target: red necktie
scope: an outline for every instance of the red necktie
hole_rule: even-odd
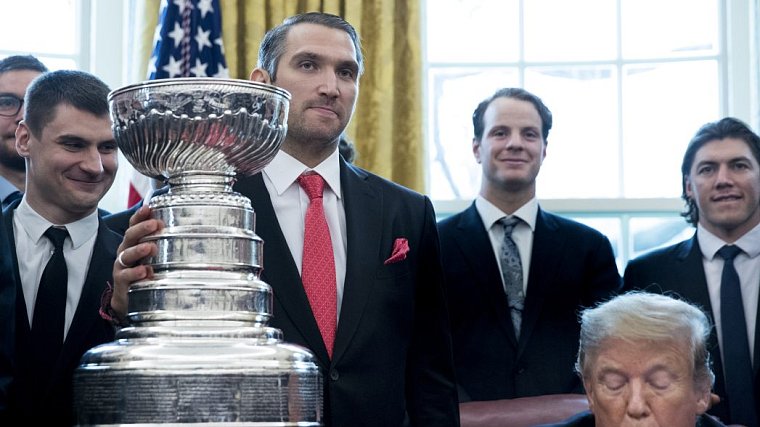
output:
[[[309,197],[310,202],[306,212],[302,267],[302,282],[330,358],[332,358],[333,347],[337,325],[337,296],[335,267],[332,244],[323,206],[323,191],[325,182],[320,175],[313,173],[302,174],[298,179],[300,185]]]

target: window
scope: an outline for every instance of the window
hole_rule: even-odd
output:
[[[83,0],[27,0],[3,2],[2,11],[6,19],[0,27],[0,57],[31,54],[37,57],[51,70],[64,69],[76,69],[93,73],[103,80],[112,88],[118,88],[130,81],[126,58],[130,51],[125,31],[134,16],[135,2],[130,0],[111,0],[105,1]],[[132,168],[122,156],[119,171],[110,190],[102,200],[100,207],[113,212],[124,209],[127,201],[126,193]]]
[[[478,103],[501,87],[520,86],[540,96],[554,114],[554,124],[548,138],[547,155],[537,181],[537,194],[543,207],[584,222],[607,234],[613,243],[621,268],[630,257],[678,240],[693,232],[682,218],[680,163],[687,143],[702,124],[731,114],[753,125],[750,112],[757,96],[747,101],[753,83],[748,49],[752,46],[750,1],[676,0],[427,0],[424,11],[426,43],[428,190],[441,217],[465,208],[479,192],[480,169],[471,152],[472,129],[471,114]]]
[[[3,14],[6,18],[0,28],[0,57],[4,57],[19,54],[35,54],[49,69],[78,69],[86,62],[85,51],[80,44],[81,34],[79,30],[86,23],[82,18],[80,1],[74,0],[29,0],[27,1],[11,1],[3,3]],[[43,9],[46,13],[34,13]]]

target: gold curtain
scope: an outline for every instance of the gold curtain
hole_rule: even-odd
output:
[[[246,79],[256,64],[258,47],[266,31],[293,14],[311,11],[321,11],[342,16],[356,28],[362,39],[366,69],[361,81],[361,87],[356,111],[348,130],[348,137],[354,142],[357,152],[357,164],[371,171],[410,188],[423,192],[425,176],[423,167],[424,155],[422,108],[422,68],[420,6],[418,1],[396,0],[219,0],[222,11],[222,33],[227,64],[232,78]],[[160,0],[144,0],[146,4],[144,26],[155,22]],[[144,62],[140,64],[144,76],[152,42],[152,31],[149,36],[142,37]]]

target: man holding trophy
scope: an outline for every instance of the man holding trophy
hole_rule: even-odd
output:
[[[291,17],[267,33],[260,47],[258,65],[251,74],[251,80],[281,87],[292,95],[288,119],[288,131],[276,156],[262,172],[239,180],[233,188],[250,199],[256,216],[257,233],[265,243],[262,279],[271,285],[274,294],[272,326],[281,329],[287,341],[311,349],[324,380],[324,425],[402,426],[406,422],[416,426],[456,426],[459,422],[448,317],[443,290],[438,238],[433,208],[430,199],[347,163],[338,153],[338,143],[353,114],[363,67],[360,39],[353,26],[337,16],[321,13],[308,13]],[[142,207],[132,218],[114,266],[115,289],[110,303],[114,316],[123,319],[128,313],[128,290],[132,283],[150,278],[153,272],[149,265],[138,264],[144,257],[157,255],[156,244],[139,240],[161,230],[163,223],[151,217],[150,208]]]

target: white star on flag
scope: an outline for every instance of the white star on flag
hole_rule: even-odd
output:
[[[189,70],[197,77],[207,77],[206,71],[207,65],[208,64],[205,64],[201,63],[200,59],[196,59],[196,63],[194,67]]]
[[[195,41],[197,42],[199,51],[202,51],[204,47],[211,47],[213,46],[209,39],[211,30],[204,31],[201,29],[199,29],[195,37]]]
[[[182,75],[182,62],[172,57],[169,57],[169,62],[161,69],[168,73],[170,78]]]

